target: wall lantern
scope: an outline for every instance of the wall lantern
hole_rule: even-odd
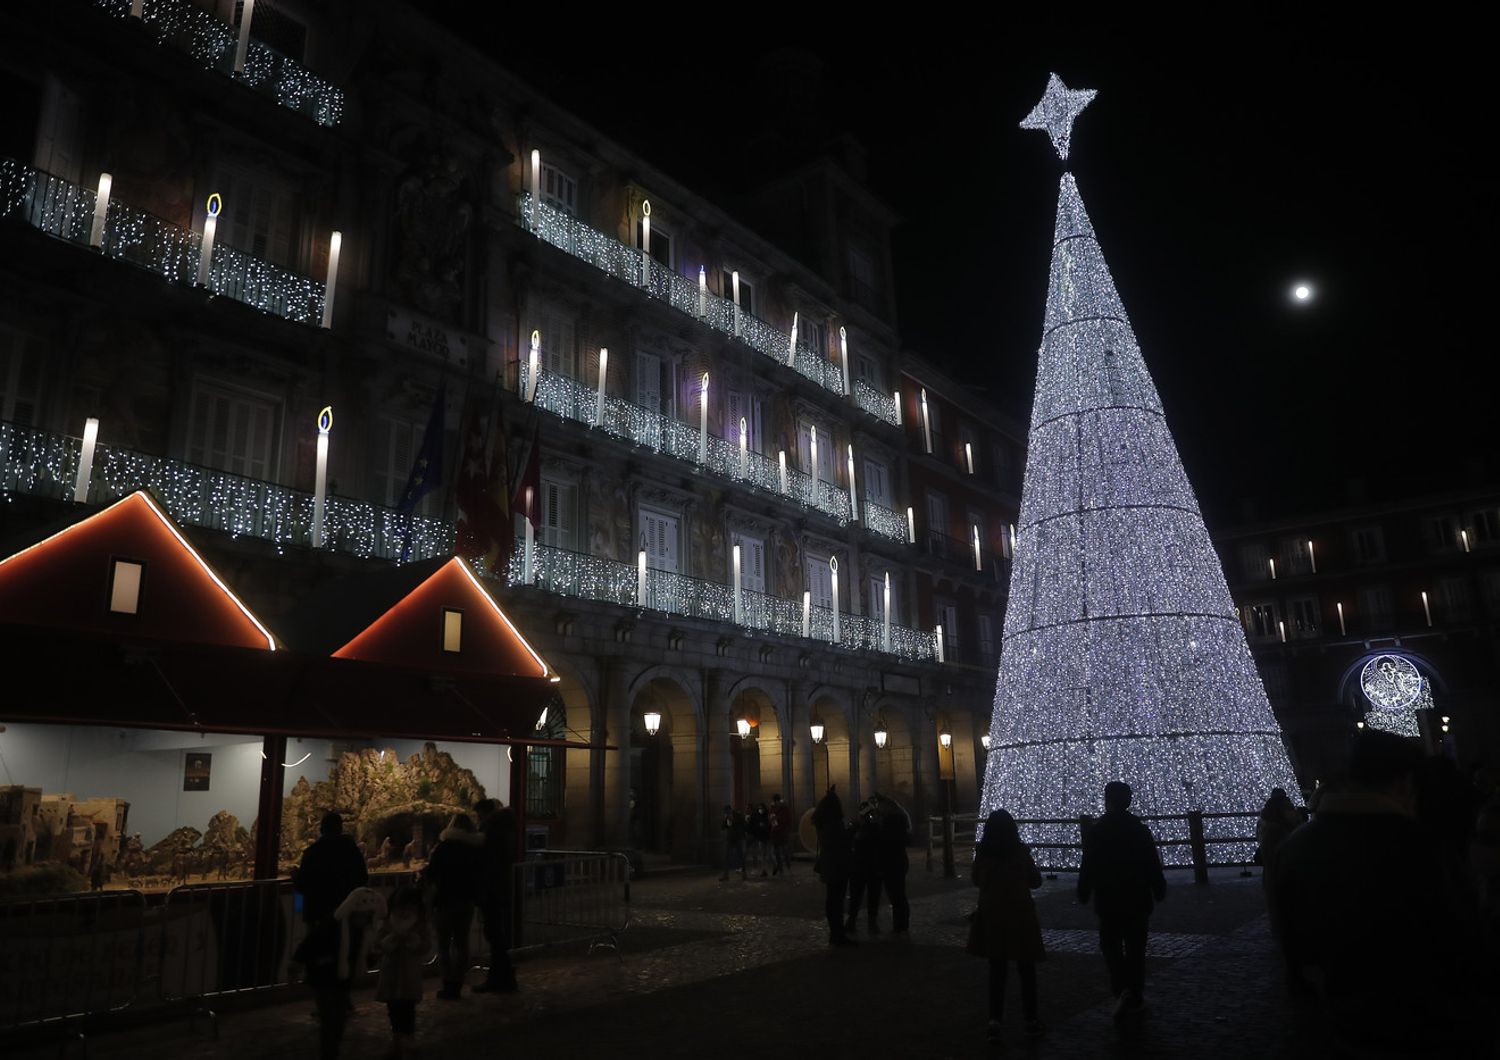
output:
[[[652,737],[656,736],[660,729],[662,716],[658,711],[647,711],[644,715],[644,722],[647,734]]]
[[[746,739],[750,736],[751,728],[750,721],[746,718],[742,717],[737,719],[735,723],[737,732],[741,739]]]
[[[814,720],[810,726],[810,733],[814,744],[820,744],[824,741],[825,727],[821,722]]]
[[[980,739],[982,747],[985,752],[989,752],[991,745],[991,737],[989,733],[985,733],[981,735]]]
[[[875,728],[874,737],[875,744],[878,749],[883,749],[887,746],[888,738],[888,732],[883,726]]]
[[[946,750],[951,748],[952,744],[952,732],[945,730],[939,733],[939,741],[942,748]]]

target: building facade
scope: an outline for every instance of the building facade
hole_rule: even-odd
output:
[[[1351,505],[1324,513],[1230,529],[1215,535],[1233,597],[1304,788],[1341,774],[1348,735],[1378,707],[1365,692],[1365,668],[1387,656],[1404,660],[1424,681],[1427,696],[1412,704],[1417,730],[1430,751],[1446,750],[1468,766],[1494,761],[1500,738],[1496,710],[1500,689],[1496,663],[1500,620],[1500,498],[1493,490]]]
[[[0,143],[0,473],[6,534],[23,535],[78,501],[98,505],[149,487],[271,627],[335,575],[466,550],[512,618],[561,677],[558,702],[537,725],[595,748],[534,748],[529,759],[528,819],[548,821],[555,845],[628,846],[696,861],[713,855],[721,807],[786,797],[800,813],[832,783],[850,804],[878,788],[920,814],[975,807],[989,716],[1021,448],[991,408],[901,349],[893,306],[889,232],[895,218],[829,153],[802,157],[755,202],[775,216],[776,243],[581,122],[408,5],[260,0],[246,33],[230,0],[82,1],[0,14],[0,80],[11,103]],[[321,508],[319,411],[332,408]]]

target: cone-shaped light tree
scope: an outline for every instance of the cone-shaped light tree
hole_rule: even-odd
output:
[[[1273,786],[1296,790],[1293,771],[1214,551],[1153,385],[1071,173],[1061,177],[1048,295],[982,801],[982,815],[1002,806],[1016,817],[1065,821],[1099,811],[1104,783],[1119,779],[1132,785],[1141,814],[1258,810]],[[1046,130],[1065,160],[1071,123],[1094,93],[1068,89],[1053,75],[1045,98],[1021,125]],[[1045,845],[1077,842],[1076,825],[1022,827],[1043,861],[1064,866],[1076,852]],[[1207,821],[1209,835],[1245,835],[1244,821]],[[1185,836],[1185,828],[1162,822],[1157,838]],[[1186,848],[1168,847],[1168,861],[1186,860]]]

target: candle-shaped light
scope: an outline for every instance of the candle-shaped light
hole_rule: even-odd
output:
[[[335,230],[331,233],[321,326],[325,328],[331,328],[333,317],[337,285],[337,274],[340,260],[342,236],[340,231]]]
[[[1469,535],[1467,529],[1460,529],[1460,537],[1463,548],[1466,554],[1471,552],[1471,548]]]
[[[601,347],[599,353],[599,363],[596,402],[595,426],[603,427],[604,423],[608,357],[608,351],[606,347]]]
[[[523,525],[524,533],[523,572],[523,584],[532,584],[534,579],[535,557],[534,487],[527,485],[524,495]]]
[[[99,419],[90,416],[85,422],[79,461],[75,478],[74,501],[78,503],[86,503],[89,495],[93,464],[96,450],[99,427]]]
[[[841,643],[838,571],[838,564],[836,556],[831,556],[829,561],[831,588],[832,634],[832,642]]]
[[[846,327],[840,326],[841,361],[843,392],[846,396],[851,394],[848,342]]]
[[[851,522],[859,523],[859,511],[856,490],[855,461],[851,443],[846,448],[846,456]]]
[[[222,198],[216,191],[207,198],[205,221],[200,243],[198,266],[195,281],[196,286],[205,286],[209,284],[211,264],[216,233],[217,219],[222,207]]]
[[[237,45],[234,58],[233,72],[240,75],[244,71],[248,47],[255,0],[244,0],[240,20]]]
[[[895,420],[895,424],[898,428],[903,425],[903,415],[901,397],[901,393],[899,389],[895,389],[892,394],[892,398],[894,406]]]
[[[742,478],[747,476],[748,470],[748,423],[747,418],[742,416],[739,423],[739,473]]]
[[[923,387],[919,393],[919,403],[921,415],[925,450],[930,455],[933,451],[931,425],[926,392]]]
[[[891,580],[890,571],[884,573],[883,602],[883,642],[886,652],[891,652],[892,599]]]
[[[326,406],[318,414],[317,427],[314,502],[311,538],[312,547],[319,548],[323,546],[326,497],[327,469],[333,415],[331,406]]]
[[[1421,597],[1424,609],[1426,624],[1429,628],[1433,626],[1433,621],[1430,607],[1430,603],[1428,594],[1425,590],[1421,592]]]
[[[946,661],[945,656],[945,646],[944,629],[942,624],[937,624],[934,629],[934,645],[937,663],[943,663]]]
[[[1340,628],[1341,637],[1347,635],[1343,602],[1337,602],[1336,607]]]
[[[642,200],[641,238],[641,286],[648,286],[650,281],[650,261],[651,205],[649,200]]]
[[[779,449],[778,454],[779,476],[779,484],[781,493],[785,495],[789,493],[789,482],[787,457],[785,449]]]
[[[112,175],[106,172],[101,172],[98,183],[88,246],[95,249],[101,248],[105,231],[105,227],[112,186]]]
[[[1269,576],[1271,580],[1276,580],[1277,574],[1275,560],[1274,558],[1268,558],[1268,562]]]
[[[802,636],[809,639],[811,635],[811,595],[810,590],[804,590],[802,605]]]
[[[707,426],[709,390],[709,375],[706,371],[702,377],[702,382],[700,394],[700,430],[698,460],[701,466],[707,464],[707,444],[708,430]]]
[[[732,546],[732,577],[733,599],[733,621],[738,624],[743,624],[742,575],[742,558],[741,545],[737,543]]]
[[[142,18],[143,12],[144,0],[131,0],[130,17],[138,19]]]
[[[810,469],[813,485],[812,499],[816,500],[819,492],[817,487],[818,479],[818,441],[816,425],[810,425]]]
[[[1309,539],[1306,543],[1308,557],[1309,559],[1311,573],[1316,574],[1316,560],[1313,540]]]
[[[637,569],[637,606],[644,608],[647,604],[647,552],[643,546],[638,552]]]
[[[706,318],[707,314],[707,301],[708,293],[707,289],[706,270],[705,266],[700,265],[698,277],[699,284],[698,297],[698,314],[700,318]]]
[[[906,511],[908,534],[908,543],[913,545],[917,543],[917,539],[915,527],[914,510],[912,506],[907,506]]]
[[[1013,560],[1015,556],[1017,541],[1017,533],[1015,524],[1013,523],[1008,526],[1008,535],[1010,550],[1010,558]]]
[[[531,335],[527,376],[524,391],[525,397],[528,402],[534,402],[539,380],[540,364],[540,335],[539,330],[533,330]]]
[[[982,571],[982,561],[980,532],[978,524],[974,522],[971,526],[972,547],[975,570]]]
[[[530,156],[530,185],[532,220],[533,230],[539,232],[541,225],[542,196],[541,191],[541,163],[539,150],[533,149]]]
[[[786,362],[788,366],[794,365],[795,360],[799,323],[799,312],[795,311],[791,329]]]
[[[1287,637],[1284,620],[1278,620],[1277,624],[1280,640],[1283,644],[1287,641]]]
[[[733,303],[733,333],[737,338],[741,333],[740,283],[738,270],[733,270],[731,274],[732,299]]]
[[[969,475],[973,475],[975,472],[972,443],[966,440],[964,444],[965,452],[966,469]]]

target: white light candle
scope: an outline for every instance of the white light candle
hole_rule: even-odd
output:
[[[810,638],[811,634],[811,605],[810,601],[811,597],[810,590],[805,590],[803,594],[802,621],[802,634],[804,638]]]
[[[743,624],[742,577],[742,562],[741,545],[737,543],[732,546],[733,621],[738,624]]]
[[[1310,565],[1311,573],[1316,574],[1316,561],[1313,541],[1310,538],[1306,543]]]
[[[525,491],[524,502],[524,523],[523,584],[533,584],[535,560],[535,528],[532,516],[534,507],[534,487],[528,486]]]
[[[891,606],[891,578],[888,570],[884,576],[883,601],[883,646],[888,653],[891,649],[891,627],[892,623]]]
[[[700,431],[698,461],[702,466],[707,464],[707,444],[708,430],[707,426],[709,385],[709,374],[705,372],[702,378],[702,385],[700,395]]]
[[[742,478],[746,476],[748,471],[748,423],[746,417],[741,417],[739,425],[739,473]]]
[[[1277,576],[1276,566],[1274,558],[1268,558],[1269,575],[1271,580],[1275,580]]]
[[[795,361],[799,321],[799,313],[794,310],[794,317],[790,334],[790,338],[787,357],[787,365],[792,366]]]
[[[838,574],[838,565],[836,557],[831,556],[829,561],[831,586],[832,636],[832,643],[841,643]]]
[[[1014,559],[1017,542],[1017,533],[1015,524],[1009,524],[1009,537],[1011,554],[1011,558]]]
[[[637,603],[639,607],[645,607],[647,603],[647,551],[643,548],[638,551],[637,572]]]
[[[1287,638],[1284,620],[1278,620],[1278,628],[1280,640],[1281,642],[1286,643]]]
[[[901,394],[899,389],[894,389],[892,397],[894,405],[895,417],[895,425],[899,427],[903,425],[903,417],[901,399]]]
[[[642,205],[641,277],[641,286],[648,286],[650,281],[650,227],[651,205],[649,200],[643,200]]]
[[[601,347],[599,353],[599,366],[596,403],[595,425],[600,427],[604,426],[604,419],[608,357],[608,351],[606,347]]]
[[[317,434],[314,501],[311,538],[312,547],[319,548],[323,546],[326,496],[327,469],[331,431],[333,416],[331,406],[325,406],[320,412],[317,419]]]
[[[540,354],[539,350],[540,338],[539,330],[533,330],[531,337],[527,378],[524,391],[527,402],[534,402],[539,379],[540,363]]]
[[[1427,591],[1422,591],[1421,595],[1427,627],[1432,627],[1433,623],[1429,599]]]
[[[105,230],[105,226],[112,185],[112,175],[106,172],[100,172],[90,233],[89,246],[95,249],[101,248]]]
[[[849,493],[851,521],[859,523],[859,511],[856,490],[855,464],[852,444],[848,444],[846,457]]]
[[[937,662],[944,663],[945,659],[944,628],[942,624],[936,624],[934,631],[934,642]]]
[[[840,330],[841,364],[842,370],[843,393],[848,396],[852,393],[850,381],[849,356],[848,350],[847,329],[841,325]]]
[[[1460,537],[1465,553],[1470,553],[1471,549],[1469,536],[1467,530],[1464,529],[1460,531]]]
[[[210,195],[207,201],[205,221],[200,243],[198,267],[195,282],[196,286],[208,286],[210,279],[210,274],[216,231],[217,217],[222,207],[222,197],[216,192]]]
[[[89,495],[93,463],[98,439],[99,419],[90,416],[85,423],[78,467],[76,472],[74,492],[74,501],[78,503],[86,503]]]
[[[240,21],[238,38],[233,69],[236,74],[240,74],[244,71],[254,7],[254,0],[244,0]]]
[[[974,563],[976,571],[982,571],[982,564],[981,545],[979,528],[977,524],[971,524],[971,532]]]
[[[531,166],[530,183],[533,230],[539,232],[541,225],[542,196],[541,191],[541,166],[539,150],[533,149],[531,153]]]
[[[925,452],[931,454],[933,450],[929,410],[926,392],[924,387],[919,393],[919,400],[924,438]]]
[[[818,479],[818,442],[816,426],[811,424],[810,429],[810,471],[813,482],[812,499],[816,500],[818,493],[817,485]]]
[[[130,17],[138,19],[142,17],[143,11],[144,0],[132,0],[130,12]]]
[[[707,314],[707,291],[706,270],[704,266],[700,265],[699,278],[698,314],[700,318],[706,318]]]
[[[740,283],[738,270],[733,270],[731,276],[733,311],[733,333],[737,338],[741,333]]]
[[[1336,607],[1339,621],[1341,637],[1347,635],[1345,620],[1344,608],[1342,602],[1337,602]]]
[[[786,450],[782,449],[778,451],[779,479],[780,491],[784,494],[789,494],[789,482]]]
[[[917,538],[915,529],[914,510],[912,506],[908,506],[906,510],[909,544],[916,544]]]
[[[965,441],[965,453],[967,472],[970,476],[975,473],[972,446],[971,442]]]
[[[329,248],[329,254],[322,319],[321,323],[323,328],[331,328],[336,294],[337,275],[341,251],[341,232],[336,230],[331,233]]]

